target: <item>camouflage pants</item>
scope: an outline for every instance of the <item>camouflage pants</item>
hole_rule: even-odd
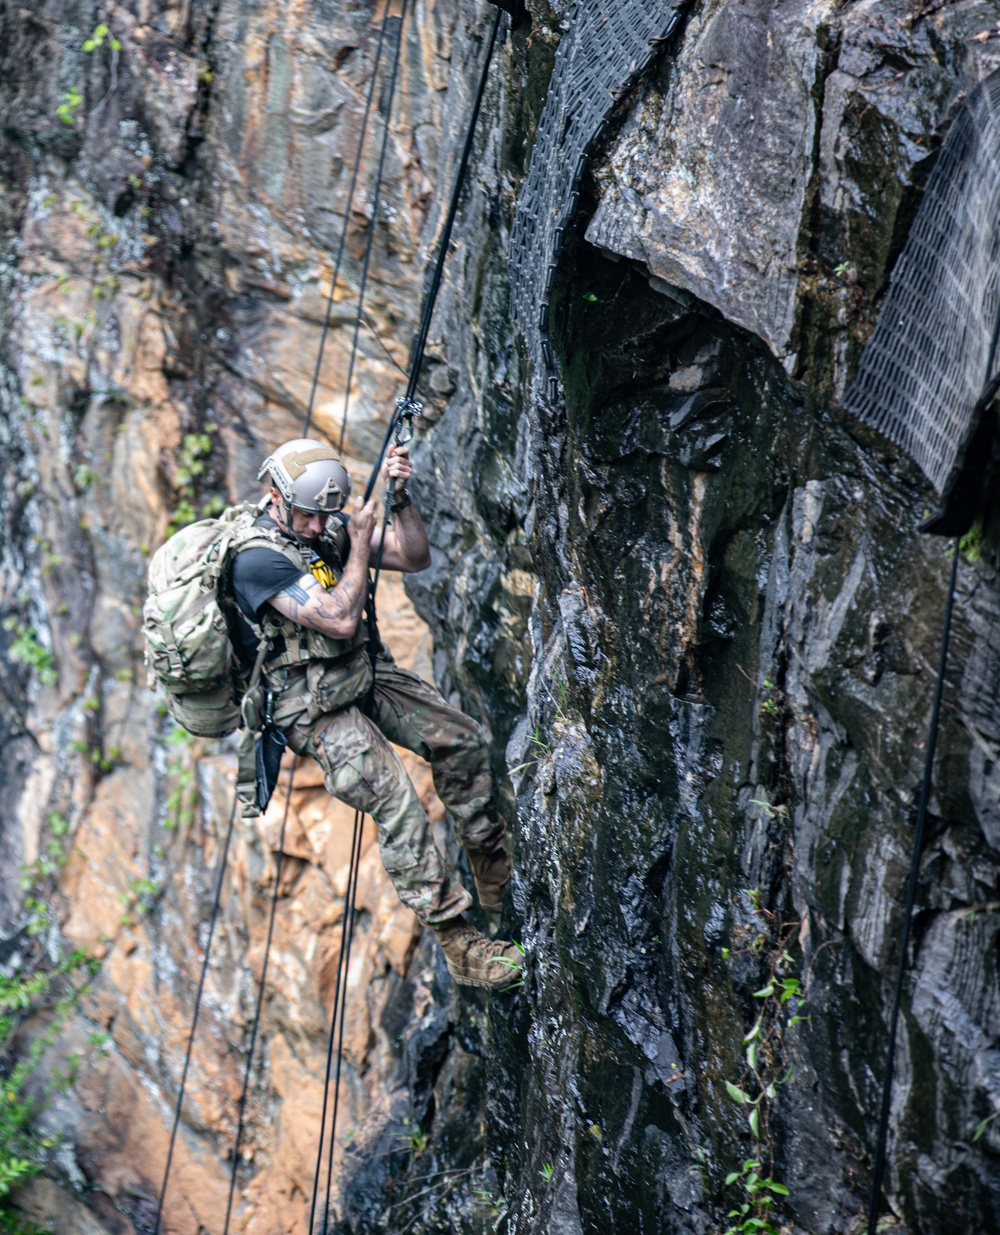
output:
[[[496,809],[496,787],[482,730],[475,721],[448,705],[436,690],[413,673],[381,660],[376,663],[374,708],[370,719],[355,704],[288,731],[289,744],[300,754],[311,756],[321,765],[327,790],[342,802],[371,815],[377,825],[382,860],[400,898],[426,924],[440,923],[464,911],[473,903],[469,893],[456,878],[435,843],[432,827],[411,781],[391,742],[415,752],[430,763],[436,791],[455,820],[462,847],[490,852],[502,847],[506,828]]]

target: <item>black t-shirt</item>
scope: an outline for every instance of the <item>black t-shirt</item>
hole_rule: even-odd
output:
[[[247,619],[259,625],[269,601],[298,580],[305,572],[279,551],[261,547],[252,547],[237,553],[231,566],[230,585],[237,605],[236,624],[237,645],[236,650],[242,664],[251,667],[257,655],[258,639]],[[338,582],[343,568],[335,543],[325,537],[318,541],[310,556],[313,563],[324,563],[331,568]],[[266,514],[256,520],[255,526],[265,530],[278,526]],[[273,650],[274,655],[284,651],[283,639],[277,638]],[[339,520],[346,525],[347,515],[338,515]],[[304,546],[298,546],[304,554],[308,553]]]

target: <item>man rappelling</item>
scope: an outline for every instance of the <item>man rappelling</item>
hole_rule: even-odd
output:
[[[235,545],[228,579],[236,614],[235,651],[249,679],[255,661],[262,657],[250,709],[265,716],[298,755],[313,757],[321,766],[327,791],[346,804],[372,816],[377,826],[382,860],[400,898],[438,937],[452,978],[459,984],[501,989],[511,984],[521,955],[513,943],[486,939],[463,916],[473,901],[435,844],[431,824],[393,743],[417,753],[430,763],[436,791],[457,824],[458,838],[468,855],[482,908],[498,914],[512,865],[487,747],[480,725],[448,704],[434,687],[396,664],[384,643],[366,638],[364,614],[371,560],[381,551],[381,566],[410,574],[431,564],[426,531],[406,487],[414,468],[406,445],[391,445],[382,467],[383,478],[395,488],[391,524],[380,528],[375,501],[356,498],[350,515],[344,511],[352,488],[348,473],[331,448],[311,439],[286,442],[265,460],[258,478],[270,478],[269,492],[248,532]],[[256,787],[244,758],[240,794],[252,802]]]

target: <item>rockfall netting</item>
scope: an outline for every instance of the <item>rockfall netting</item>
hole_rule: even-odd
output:
[[[566,16],[567,31],[559,45],[527,177],[519,198],[510,241],[511,303],[512,318],[523,336],[536,371],[536,388],[553,397],[552,382],[557,380],[548,339],[551,290],[565,232],[578,203],[578,188],[590,148],[599,137],[616,104],[673,33],[689,0],[577,0]]]
[[[905,247],[898,261],[875,331],[862,356],[857,377],[844,400],[845,407],[907,450],[939,491],[944,489],[983,387],[996,365],[996,339],[1000,301],[1000,72],[995,72],[973,91],[948,133]]]

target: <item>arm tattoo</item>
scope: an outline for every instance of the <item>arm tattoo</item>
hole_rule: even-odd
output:
[[[297,581],[288,586],[282,591],[281,595],[287,597],[300,605],[305,605],[308,601],[309,597],[307,592]]]
[[[334,638],[350,637],[337,628],[348,622],[355,628],[361,613],[364,591],[360,581],[351,577],[352,571],[347,571],[339,583],[330,591],[326,591],[312,575],[304,575],[296,582],[291,583],[273,598],[271,603],[284,615],[297,624],[329,634]]]

